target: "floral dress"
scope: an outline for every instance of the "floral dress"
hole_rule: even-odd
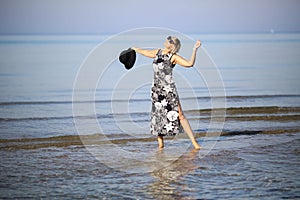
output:
[[[171,58],[173,54],[162,54],[162,50],[158,50],[156,57],[153,62],[154,77],[151,90],[152,105],[151,120],[151,134],[158,136],[168,136],[175,135],[182,131],[182,128],[180,124],[179,117],[178,107],[179,99],[174,80],[172,75],[173,69],[175,65],[171,63]]]

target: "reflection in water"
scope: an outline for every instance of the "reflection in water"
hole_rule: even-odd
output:
[[[170,198],[174,199],[183,198],[182,194],[181,194],[176,191],[181,191],[183,190],[178,190],[171,184],[178,182],[180,177],[182,177],[190,173],[200,167],[196,165],[198,157],[199,150],[194,149],[184,154],[175,161],[164,168],[154,171],[150,174],[155,177],[156,181],[148,187],[148,191],[154,199],[170,199]],[[166,156],[164,150],[160,150],[157,154],[157,159],[161,159],[169,156]],[[177,183],[176,186],[186,187],[187,186]]]

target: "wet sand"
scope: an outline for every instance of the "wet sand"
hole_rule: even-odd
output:
[[[225,125],[223,130],[219,132],[200,130],[195,130],[195,135],[200,141],[205,137],[245,135],[266,134],[272,134],[295,133],[300,132],[300,107],[279,107],[273,106],[271,107],[246,107],[226,109],[226,115],[221,118],[224,122]],[[142,136],[137,135],[135,138],[133,134],[100,134],[80,135],[70,135],[50,137],[36,138],[0,139],[0,150],[5,150],[32,149],[54,147],[62,147],[86,145],[117,144],[125,144],[134,142],[139,143],[147,143],[156,141],[156,138],[150,135],[145,134]],[[218,113],[218,109],[204,109],[202,110],[190,110],[185,112],[185,114],[190,121],[199,121],[203,122],[211,120],[217,120],[219,116],[215,113]],[[247,123],[247,127],[239,126],[242,122]],[[185,134],[179,134],[178,138],[185,138]],[[175,137],[166,137],[165,140],[173,140]],[[226,127],[227,124],[230,124],[229,128]],[[234,125],[235,129],[231,128]]]

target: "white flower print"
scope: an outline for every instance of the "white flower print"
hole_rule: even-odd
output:
[[[153,132],[155,131],[153,126],[151,126],[150,131]]]
[[[168,131],[166,132],[171,131],[172,131],[174,127],[171,122],[167,124],[163,127]]]
[[[170,84],[173,83],[173,80],[171,75],[166,75],[165,78],[166,82]]]
[[[158,72],[158,65],[157,64],[153,64],[153,68],[155,72]]]
[[[151,123],[155,124],[156,122],[156,117],[154,116],[153,115]]]
[[[161,102],[162,106],[167,106],[168,102],[167,103],[166,99],[163,99]]]
[[[163,63],[159,63],[157,64],[158,68],[158,69],[162,70],[164,68]]]
[[[155,99],[159,98],[158,97],[157,93],[152,92],[153,98]]]
[[[160,102],[156,102],[155,105],[156,109],[160,110],[162,108],[162,104]]]
[[[175,111],[169,111],[167,114],[167,118],[171,121],[175,121],[177,119],[178,115],[179,114]]]
[[[179,132],[178,128],[176,126],[174,131],[173,129],[173,133],[175,134],[178,134]]]
[[[171,89],[170,85],[165,85],[163,89],[164,90],[167,92],[172,92],[172,87]]]

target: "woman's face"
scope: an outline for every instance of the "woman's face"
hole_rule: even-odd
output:
[[[174,45],[174,43],[173,45],[171,41],[173,41],[170,37],[170,36],[165,40],[164,45],[164,47],[167,49],[171,49]]]

